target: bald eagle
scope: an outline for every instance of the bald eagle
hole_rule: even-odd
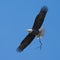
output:
[[[32,42],[36,35],[37,36],[38,36],[39,39],[43,34],[43,29],[42,31],[41,27],[44,21],[44,19],[48,10],[47,6],[43,6],[38,14],[35,19],[35,21],[33,25],[32,29],[29,29],[27,30],[29,33],[22,41],[18,47],[17,49],[18,51],[22,51]]]

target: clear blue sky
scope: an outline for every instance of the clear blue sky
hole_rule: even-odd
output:
[[[60,60],[60,0],[0,0],[0,60]],[[26,30],[26,29],[31,28],[34,22],[34,20],[36,16],[39,12],[42,7],[43,6],[46,5],[48,8],[48,12],[45,18],[45,20],[43,26],[45,30],[45,35],[42,39],[42,43],[43,43],[41,51],[39,46],[41,45],[40,44],[39,42],[36,37],[31,44],[21,53],[18,53],[16,50],[16,49],[20,43],[28,33]]]

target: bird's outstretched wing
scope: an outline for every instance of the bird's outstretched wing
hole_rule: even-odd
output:
[[[17,49],[19,51],[23,51],[24,49],[25,48],[31,43],[35,36],[33,33],[29,33],[21,43]]]
[[[43,22],[45,17],[48,10],[49,9],[45,6],[43,7],[42,8],[39,14],[37,15],[34,23],[32,29],[37,30],[40,28]]]

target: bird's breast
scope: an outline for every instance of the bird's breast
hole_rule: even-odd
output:
[[[39,31],[35,30],[34,31],[33,29],[32,34],[37,35],[38,35]]]

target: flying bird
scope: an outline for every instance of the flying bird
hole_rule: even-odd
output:
[[[33,25],[32,29],[29,29],[27,30],[29,33],[23,40],[20,44],[17,49],[19,51],[23,51],[33,40],[36,36],[39,38],[41,38],[43,35],[43,29],[41,29],[41,27],[43,23],[45,17],[48,10],[47,6],[43,6],[38,14],[35,19],[35,21]]]

